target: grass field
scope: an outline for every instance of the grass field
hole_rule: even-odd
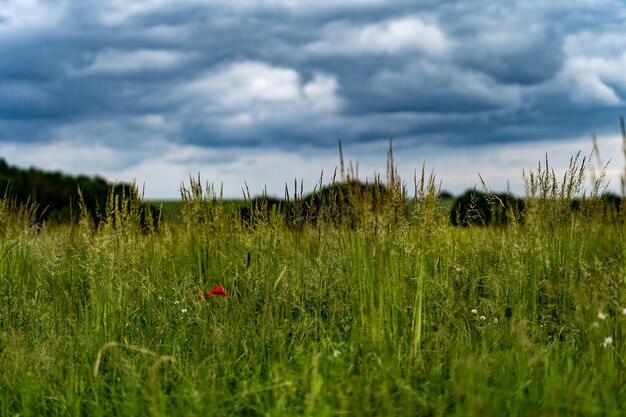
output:
[[[255,212],[249,225],[243,224],[237,213],[214,198],[213,191],[191,182],[179,219],[162,221],[156,230],[142,228],[138,202],[110,203],[107,220],[96,226],[86,214],[76,225],[33,227],[27,207],[18,208],[5,198],[0,205],[0,416],[277,416],[402,415],[451,416],[622,415],[626,405],[626,273],[623,218],[602,212],[592,194],[573,212],[570,199],[581,197],[585,169],[575,166],[558,182],[549,171],[538,171],[527,177],[528,192],[525,222],[499,227],[451,227],[435,196],[434,181],[416,179],[414,201],[409,206],[400,181],[391,176],[388,196],[372,205],[373,196],[356,196],[351,221],[303,221],[296,216],[287,222],[277,211]],[[195,297],[220,284],[229,296]]]

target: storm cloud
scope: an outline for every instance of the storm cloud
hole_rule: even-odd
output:
[[[550,141],[576,141],[596,131],[599,135],[615,135],[626,97],[626,7],[622,1],[474,2],[353,0],[304,2],[292,0],[239,1],[97,0],[4,0],[0,7],[0,150],[8,158],[21,149],[33,157],[20,156],[16,162],[76,172],[90,149],[102,150],[90,157],[90,170],[114,176],[138,176],[150,182],[149,161],[159,161],[161,170],[179,174],[187,169],[209,171],[216,181],[231,175],[255,175],[244,168],[273,154],[297,159],[335,153],[337,138],[366,160],[368,149],[380,149],[391,137],[400,148],[423,155],[435,145],[441,151],[479,153],[494,146],[533,146]],[[51,150],[47,160],[35,156],[43,149]],[[257,152],[260,159],[253,163],[251,157]],[[275,161],[268,171],[282,164]]]

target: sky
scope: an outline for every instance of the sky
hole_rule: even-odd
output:
[[[596,168],[607,163],[608,189],[616,191],[625,165],[618,118],[626,113],[626,2],[611,0],[493,1],[377,0],[106,0],[0,0],[0,156],[10,164],[76,174],[99,175],[111,181],[136,181],[149,199],[175,199],[191,175],[222,190],[225,197],[241,197],[245,185],[255,194],[283,195],[285,185],[299,181],[308,192],[321,180],[329,183],[339,162],[337,141],[342,140],[344,158],[358,168],[360,180],[385,175],[388,140],[393,139],[394,161],[402,178],[412,187],[414,170],[433,170],[442,189],[456,194],[480,184],[479,173],[491,190],[524,193],[522,172],[532,170],[547,157],[558,174],[564,170],[573,154],[592,152],[591,134],[596,133],[600,157],[593,159]]]

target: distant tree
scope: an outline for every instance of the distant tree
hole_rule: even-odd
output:
[[[594,214],[603,216],[605,219],[613,221],[623,221],[623,207],[624,201],[622,197],[612,193],[607,192],[598,197],[586,198],[576,198],[571,200],[570,205],[571,209],[576,212],[591,210]]]
[[[468,190],[462,195],[456,198],[450,212],[450,220],[453,225],[467,226],[474,225],[503,225],[512,220],[511,215],[517,222],[522,222],[525,208],[524,201],[510,194],[481,193],[475,190]]]
[[[98,221],[106,204],[109,193],[120,194],[123,187],[130,190],[134,187],[130,184],[118,184],[114,185],[99,177],[88,177],[83,175],[76,177],[66,175],[60,172],[47,172],[32,168],[25,170],[7,164],[5,160],[0,158],[0,196],[4,193],[16,199],[19,204],[28,202],[36,204],[36,219],[40,221],[45,220],[66,221],[78,214],[79,188],[83,197],[85,205],[96,221]]]
[[[454,198],[453,194],[445,190],[440,192],[439,193],[437,197],[438,199],[449,200],[453,199]]]
[[[344,223],[348,224],[352,227],[356,227],[362,220],[365,213],[381,209],[386,205],[389,209],[393,206],[386,186],[380,183],[364,183],[356,181],[347,181],[333,184],[323,187],[315,192],[301,196],[291,196],[289,200],[285,199],[278,199],[264,196],[250,199],[245,206],[240,209],[241,218],[244,225],[253,226],[257,221],[269,219],[269,214],[273,211],[283,216],[284,221],[290,226],[298,227],[305,223],[314,224],[318,222],[325,222],[338,225]],[[403,216],[405,207],[401,207]]]

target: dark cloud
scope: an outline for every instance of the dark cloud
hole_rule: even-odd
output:
[[[229,146],[295,149],[303,144],[322,147],[334,146],[338,137],[349,143],[375,141],[393,137],[409,141],[435,140],[450,146],[562,138],[607,129],[622,108],[626,95],[626,81],[623,75],[626,44],[615,45],[626,29],[626,8],[620,1],[593,5],[585,1],[540,3],[516,2],[386,2],[373,0],[329,2],[237,1],[229,3],[187,0],[177,3],[163,0],[98,2],[86,1],[29,2],[29,8],[11,0],[0,17],[0,141],[91,140],[131,147],[154,138],[172,143],[224,148]]]
[[[515,50],[507,50],[496,53],[487,49],[478,47],[471,53],[463,52],[464,58],[461,62],[466,63],[468,67],[492,76],[500,82],[508,84],[538,84],[548,80],[556,75],[561,68],[564,58],[561,41],[555,34],[544,34],[539,40]]]

